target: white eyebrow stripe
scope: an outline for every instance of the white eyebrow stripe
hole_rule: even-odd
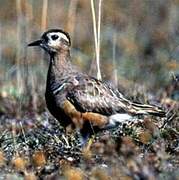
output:
[[[69,40],[65,34],[58,32],[52,32],[46,36],[50,37],[48,36],[58,35],[60,39],[62,38],[66,40],[68,43],[69,41]]]

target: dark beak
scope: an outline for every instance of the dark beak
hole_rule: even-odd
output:
[[[43,42],[41,40],[37,40],[33,42],[28,44],[28,46],[41,46],[39,45]]]

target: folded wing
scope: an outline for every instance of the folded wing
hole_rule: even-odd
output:
[[[98,80],[92,77],[86,76],[88,77],[76,77],[77,82],[78,80],[78,85],[73,88],[67,95],[68,100],[80,111],[83,112],[92,112],[99,113],[105,115],[112,115],[116,113],[126,113],[126,112],[134,115],[141,114],[150,114],[158,116],[165,116],[165,112],[160,108],[155,106],[150,105],[140,104],[134,103],[124,98],[124,97],[120,92],[109,85]]]

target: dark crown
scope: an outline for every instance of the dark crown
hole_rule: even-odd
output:
[[[66,32],[61,29],[51,29],[49,30],[44,33],[43,34],[41,37],[42,39],[46,39],[47,38],[47,34],[55,32],[59,32],[62,33],[68,38],[69,42],[69,46],[71,46],[71,42],[70,35]]]

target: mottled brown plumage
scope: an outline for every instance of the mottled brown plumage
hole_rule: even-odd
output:
[[[88,131],[90,127],[101,129],[115,125],[118,120],[114,120],[113,116],[116,114],[129,114],[129,116],[124,116],[129,118],[136,115],[149,114],[159,116],[165,116],[165,112],[158,107],[150,105],[146,105],[138,104],[132,102],[128,100],[117,90],[113,88],[107,84],[79,71],[78,69],[71,64],[70,49],[71,44],[69,35],[65,32],[57,29],[53,29],[48,31],[43,34],[40,40],[34,42],[29,44],[29,46],[39,46],[49,53],[50,57],[50,62],[47,79],[46,90],[45,94],[47,106],[52,115],[64,126],[67,126],[71,124],[83,130],[87,127],[84,131]]]

